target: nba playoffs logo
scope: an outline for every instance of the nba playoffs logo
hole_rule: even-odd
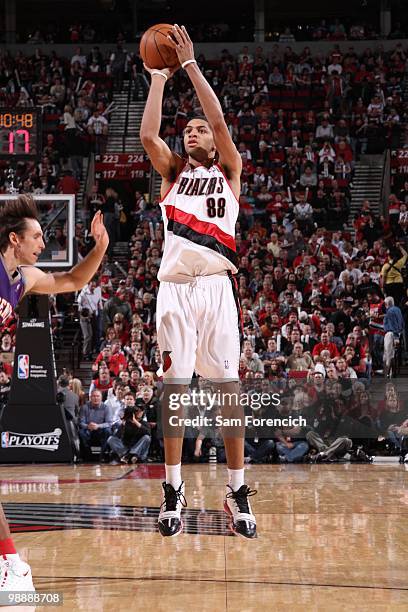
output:
[[[23,355],[18,355],[18,379],[28,379],[29,377],[29,355],[25,354],[21,354]]]
[[[54,451],[58,450],[60,439],[62,432],[61,428],[56,428],[53,432],[39,433],[21,433],[5,431],[1,435],[1,448],[33,448],[48,451]]]

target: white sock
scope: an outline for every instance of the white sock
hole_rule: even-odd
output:
[[[178,490],[182,482],[181,475],[181,463],[175,465],[171,465],[165,464],[166,483],[171,484],[175,490]]]
[[[229,484],[233,491],[237,491],[244,483],[244,468],[240,469],[232,469],[228,468]]]

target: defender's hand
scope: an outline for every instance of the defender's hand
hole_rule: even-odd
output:
[[[101,211],[97,211],[94,216],[91,225],[91,234],[95,241],[96,245],[106,249],[109,243],[109,237],[106,229],[103,222],[103,216]]]
[[[184,63],[185,61],[194,59],[194,51],[193,44],[184,26],[181,27],[176,24],[172,27],[171,37],[169,34],[168,38],[174,45],[180,64]]]

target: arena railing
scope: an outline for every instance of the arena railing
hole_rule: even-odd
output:
[[[130,105],[132,100],[133,92],[133,75],[131,70],[129,70],[129,82],[127,95],[126,108],[125,122],[124,131],[122,137],[122,151],[126,151],[126,141],[129,122]]]
[[[81,333],[79,329],[78,329],[75,334],[72,341],[71,345],[70,360],[70,364],[73,375],[80,369],[81,351],[82,344],[81,339]]]
[[[95,157],[94,153],[90,153],[88,160],[85,182],[83,198],[86,198],[91,192],[92,188],[95,183]],[[83,209],[83,214],[85,218],[84,220],[86,224],[90,222],[90,212],[87,205],[82,207]]]
[[[386,149],[384,153],[384,158],[383,171],[381,193],[381,197],[379,205],[379,211],[381,215],[388,217],[388,206],[389,196],[391,192],[391,154],[390,149]]]

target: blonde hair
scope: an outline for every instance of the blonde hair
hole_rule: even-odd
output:
[[[71,385],[72,391],[78,395],[79,398],[83,392],[82,384],[79,378],[72,378],[71,383]]]

